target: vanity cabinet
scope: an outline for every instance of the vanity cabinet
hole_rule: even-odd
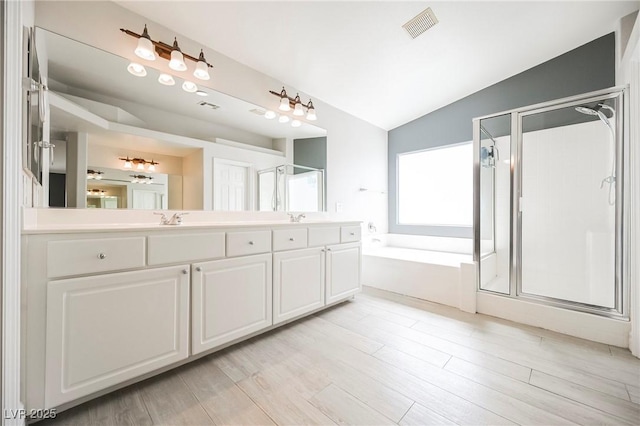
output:
[[[361,290],[361,246],[360,242],[342,244],[327,246],[326,251],[326,275],[325,296],[326,304],[330,304],[352,296]]]
[[[188,357],[189,318],[189,267],[185,265],[139,271],[98,275],[53,281],[48,282],[46,300],[46,354],[45,407],[53,407],[68,402],[179,361]]]
[[[272,260],[271,253],[193,264],[192,293],[192,353],[196,354],[219,346],[263,329],[272,325]]]
[[[25,386],[26,408],[30,410],[71,406],[110,390],[172,368],[351,297],[360,289],[360,227],[356,222],[302,223],[276,223],[268,225],[262,224],[224,224],[128,229],[89,229],[81,227],[70,231],[58,229],[25,231],[22,238],[24,321],[23,382]]]
[[[325,248],[310,248],[305,249],[273,253],[274,266],[273,283],[273,299],[274,325],[318,309],[325,305]]]

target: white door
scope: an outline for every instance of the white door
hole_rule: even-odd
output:
[[[47,288],[46,365],[45,408],[54,407],[184,359],[188,357],[189,305],[189,266],[175,266],[141,271],[107,274],[49,282]]]
[[[361,247],[360,242],[328,246],[326,254],[326,305],[353,295],[360,291],[361,287],[360,279],[361,275]]]
[[[262,254],[193,264],[192,311],[192,353],[196,354],[221,345],[272,325],[272,254]]]
[[[161,200],[159,194],[155,191],[140,190],[134,189],[132,192],[132,199],[133,197],[132,208],[135,209],[142,209],[153,210],[162,208],[161,204]]]
[[[324,281],[325,277],[324,248],[312,248],[275,253],[273,256],[274,262],[273,266],[274,270],[273,297],[274,324],[276,324],[322,307],[324,303]]]
[[[248,185],[249,167],[218,160],[214,164],[214,210],[231,211],[241,211],[249,209],[248,202]]]

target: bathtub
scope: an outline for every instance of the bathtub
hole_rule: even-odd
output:
[[[470,312],[475,312],[476,276],[476,269],[472,259],[470,240],[450,238],[410,236],[391,234],[363,238],[362,281],[363,285],[455,307]],[[457,252],[436,250],[440,247]]]

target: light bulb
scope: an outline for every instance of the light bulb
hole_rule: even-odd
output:
[[[318,118],[317,117],[315,113],[315,109],[312,102],[310,100],[307,106],[307,117],[306,115],[307,120],[314,121]]]
[[[139,77],[143,77],[147,75],[146,69],[145,69],[143,65],[136,63],[132,62],[128,65],[127,70],[133,75]]]
[[[139,162],[137,165],[137,170],[139,170],[144,171],[145,167],[144,163],[143,162]]]
[[[96,180],[101,180],[102,178],[102,176],[98,174],[99,175],[95,175],[93,178]]]
[[[208,96],[208,93],[202,90],[197,90],[195,93],[199,96],[205,97]]]
[[[201,50],[198,62],[197,61],[196,68],[193,74],[196,78],[203,80],[209,80],[210,76],[208,70],[208,64],[207,64],[202,50]]]
[[[138,182],[137,178],[133,178],[131,181],[131,183],[138,183]]]
[[[154,51],[154,47],[149,35],[148,34],[146,24],[144,30],[142,34],[138,40],[137,46],[134,52],[139,57],[153,62],[156,58]]]
[[[198,88],[196,84],[192,82],[188,81],[184,81],[182,88],[183,90],[189,93],[193,93],[197,92]]]
[[[132,163],[128,158],[126,161],[125,159],[124,168],[127,169],[131,169],[132,167]]]
[[[294,120],[291,122],[291,126],[293,127],[297,127],[296,128],[301,126],[302,123],[298,120]]]
[[[301,102],[299,95],[300,94],[297,94],[294,100],[294,105],[295,103],[293,114],[295,116],[303,116],[304,114],[303,108]]]
[[[284,115],[280,115],[278,120],[280,124],[281,123],[286,123],[290,120],[288,116]]]
[[[264,117],[267,119],[272,119],[276,117],[276,113],[274,111],[270,111],[270,110],[265,112]]]
[[[290,109],[289,99],[287,97],[283,97],[280,102],[279,109],[280,110],[285,111],[289,111]]]
[[[178,45],[176,37],[174,39],[173,47],[171,53],[171,59],[169,63],[169,67],[174,70],[179,71],[186,71],[187,67],[184,61],[184,57]]]
[[[152,161],[148,167],[148,171],[153,172],[151,171],[155,171],[156,167],[155,169],[155,163]]]
[[[171,86],[175,85],[175,82],[172,76],[168,74],[163,73],[159,75],[158,81],[159,83],[167,86]]]

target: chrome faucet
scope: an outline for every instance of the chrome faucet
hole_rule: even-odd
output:
[[[301,214],[297,215],[297,216],[291,213],[288,213],[288,214],[290,218],[290,222],[294,223],[298,223],[302,221],[300,220],[306,217],[305,214]]]
[[[160,221],[160,225],[180,225],[182,224],[183,216],[189,213],[187,212],[176,213],[171,216],[171,218],[167,218],[166,213],[154,212],[155,215],[159,215],[161,216]]]

